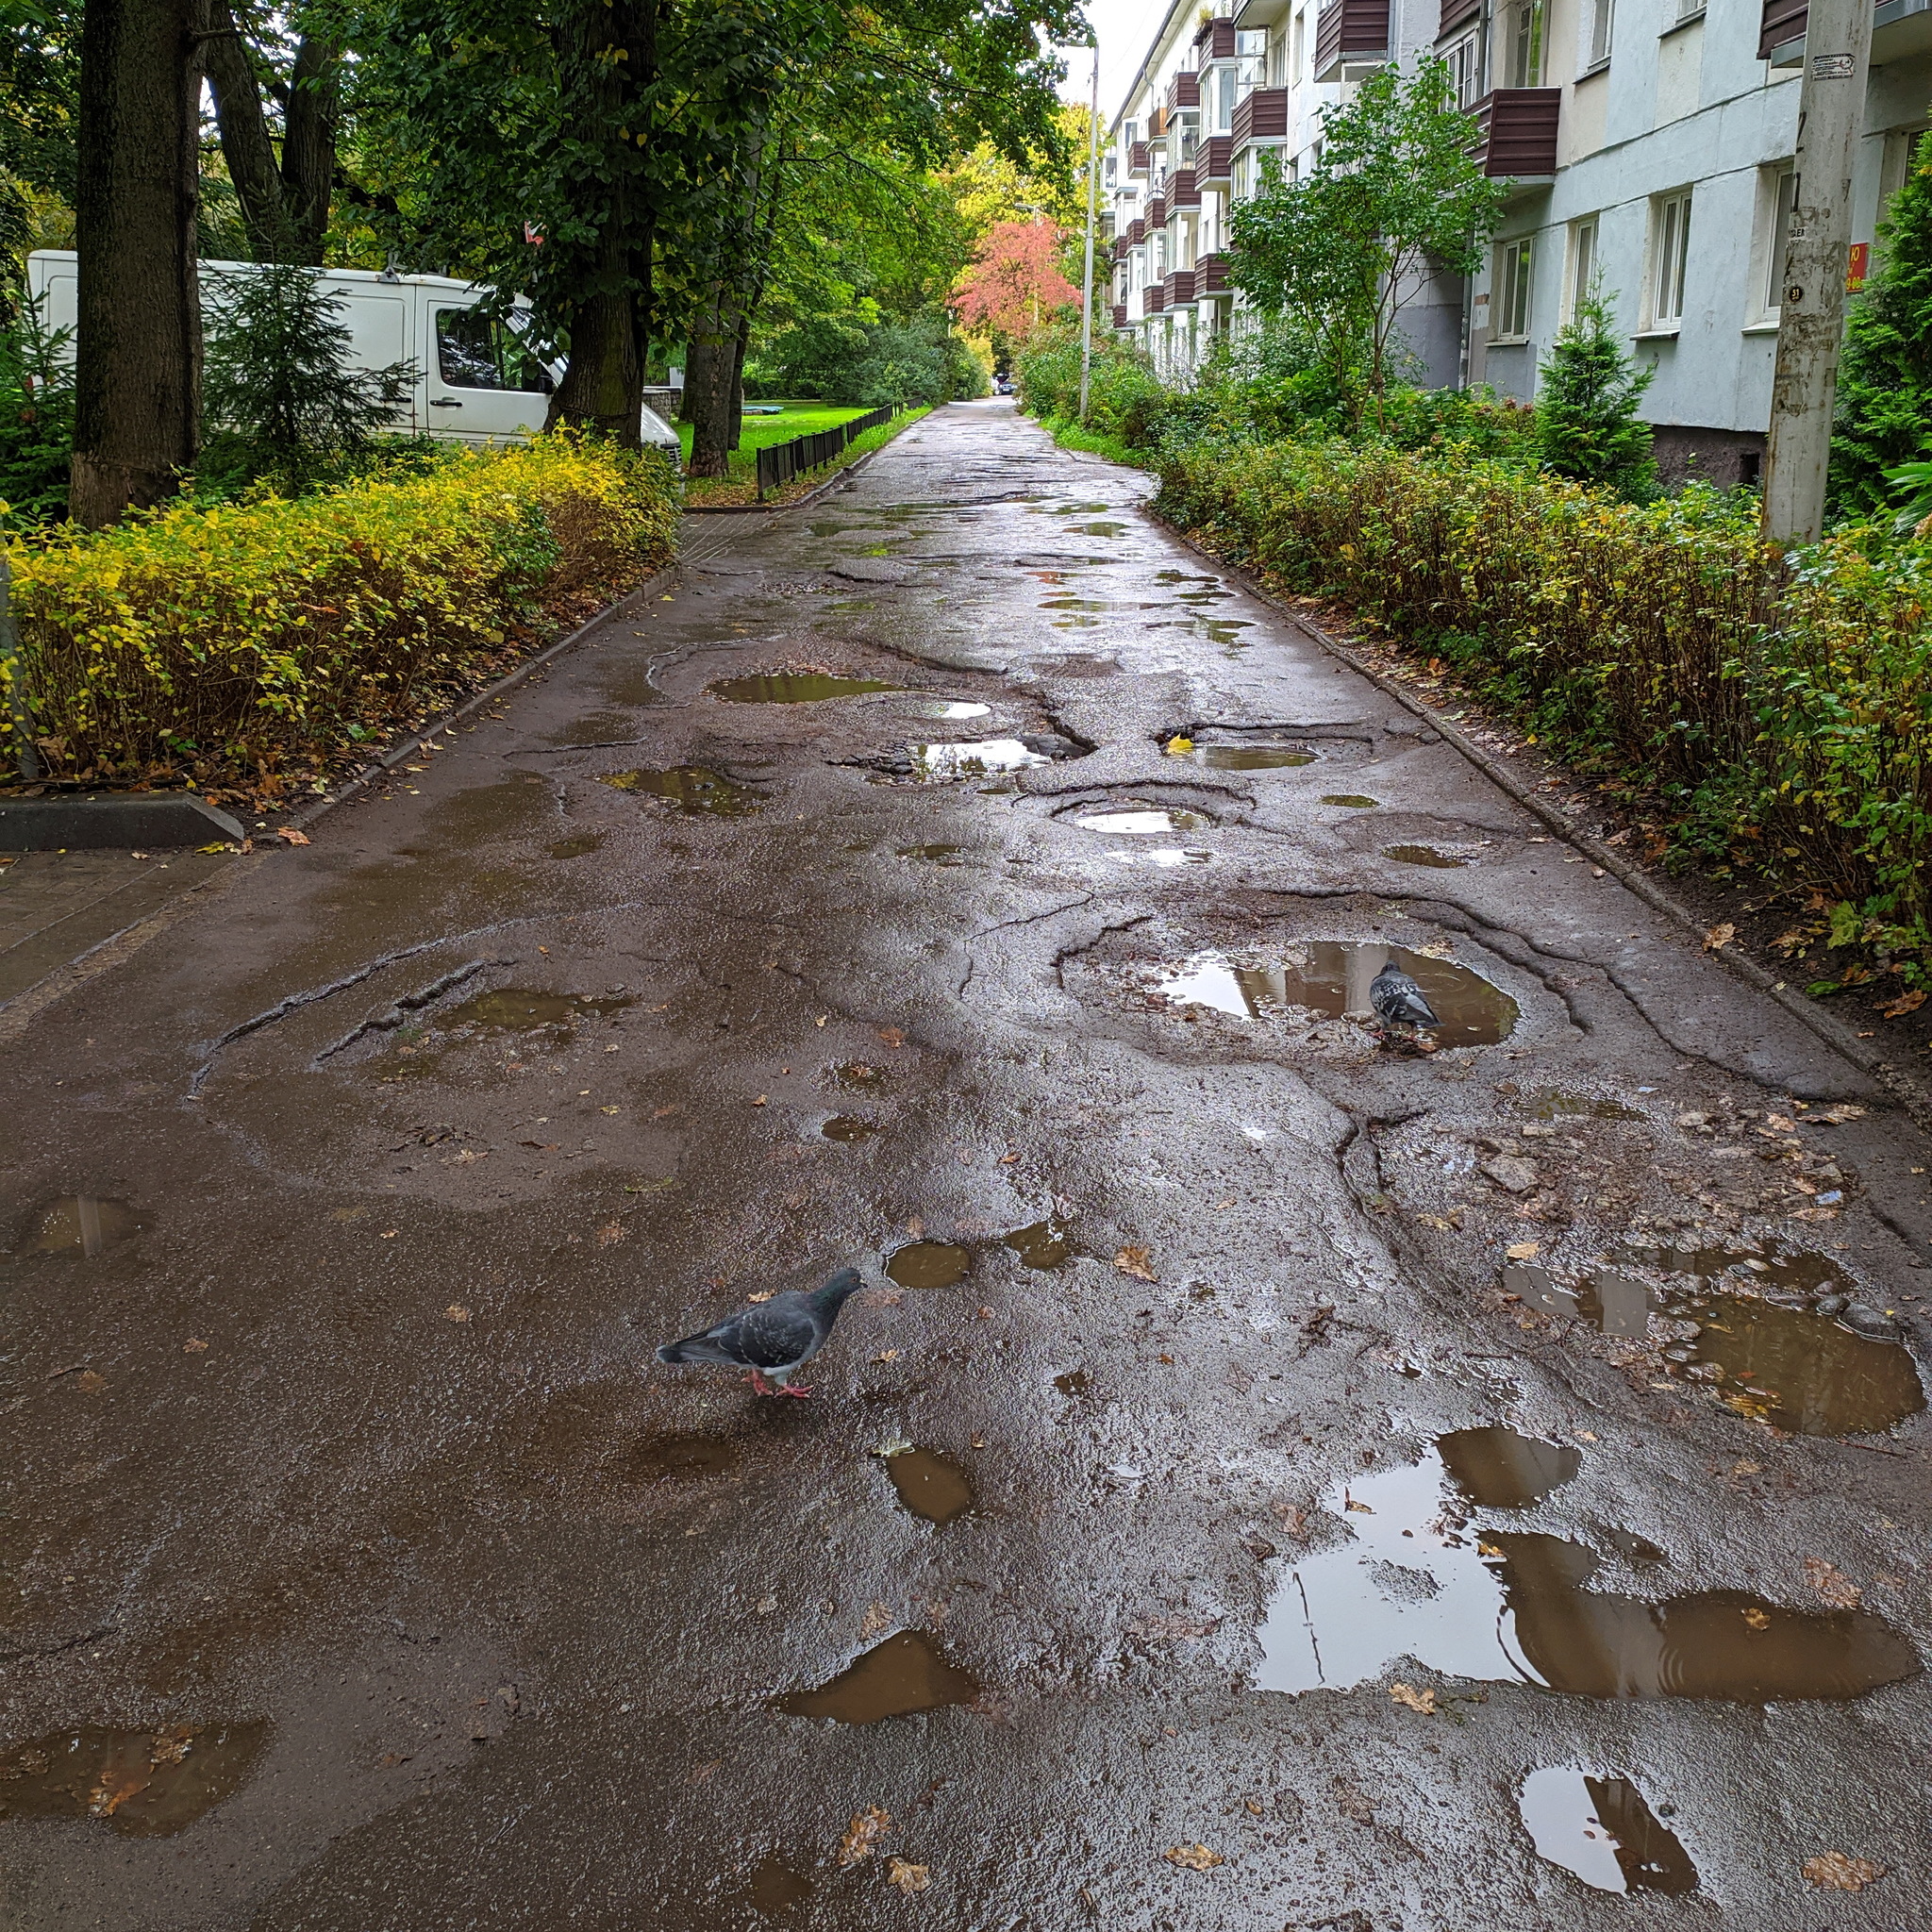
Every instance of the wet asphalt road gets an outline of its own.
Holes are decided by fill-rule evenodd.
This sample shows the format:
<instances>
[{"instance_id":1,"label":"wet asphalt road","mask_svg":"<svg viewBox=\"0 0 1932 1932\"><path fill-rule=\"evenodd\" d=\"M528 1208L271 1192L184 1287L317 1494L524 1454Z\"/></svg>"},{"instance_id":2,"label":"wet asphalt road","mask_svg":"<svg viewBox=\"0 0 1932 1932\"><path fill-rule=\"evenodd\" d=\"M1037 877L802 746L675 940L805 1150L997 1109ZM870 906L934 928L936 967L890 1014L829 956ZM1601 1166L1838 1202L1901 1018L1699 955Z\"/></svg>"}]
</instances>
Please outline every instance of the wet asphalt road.
<instances>
[{"instance_id":1,"label":"wet asphalt road","mask_svg":"<svg viewBox=\"0 0 1932 1932\"><path fill-rule=\"evenodd\" d=\"M1904 1339L1924 1347L1925 1141L1807 1032L1573 856L1407 714L1141 514L1144 478L1060 452L1002 405L942 410L817 507L755 524L708 520L669 599L617 621L291 851L235 860L225 890L1 1040L12 1254L1 1267L7 1510L0 1601L0 1922L8 1926L437 1932L445 1927L1480 1928L1725 1924L1759 1931L1920 1924L1927 1885L1926 1418ZM797 1403L650 1354L752 1292L813 1283L853 1259L868 1276ZM1443 1008L1440 1052L1409 1052L1343 1017L1393 947ZM771 671L898 686L805 703L730 702L707 687ZM997 739L969 768L908 747Z\"/></svg>"}]
</instances>

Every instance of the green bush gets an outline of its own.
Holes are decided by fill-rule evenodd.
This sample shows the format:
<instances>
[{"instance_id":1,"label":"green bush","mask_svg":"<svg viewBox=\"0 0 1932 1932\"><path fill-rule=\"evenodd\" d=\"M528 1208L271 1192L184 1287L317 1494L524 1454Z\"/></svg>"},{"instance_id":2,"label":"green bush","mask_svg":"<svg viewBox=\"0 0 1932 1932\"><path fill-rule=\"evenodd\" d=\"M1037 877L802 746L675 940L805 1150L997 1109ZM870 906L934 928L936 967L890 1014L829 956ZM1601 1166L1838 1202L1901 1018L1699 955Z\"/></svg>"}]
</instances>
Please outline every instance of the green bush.
<instances>
[{"instance_id":1,"label":"green bush","mask_svg":"<svg viewBox=\"0 0 1932 1932\"><path fill-rule=\"evenodd\" d=\"M745 394L752 397L818 397L830 402L873 408L893 403L927 406L985 394L988 384L983 367L945 316L917 317L908 322L867 321L858 317L823 315L791 328L762 350L745 372Z\"/></svg>"},{"instance_id":2,"label":"green bush","mask_svg":"<svg viewBox=\"0 0 1932 1932\"><path fill-rule=\"evenodd\" d=\"M1109 333L1096 332L1091 354L1088 427L1099 437L1130 451L1153 449L1173 398L1143 356ZM1022 408L1044 421L1075 422L1078 416L1082 351L1082 336L1077 326L1053 326L1031 335L1015 359L1014 374Z\"/></svg>"},{"instance_id":3,"label":"green bush","mask_svg":"<svg viewBox=\"0 0 1932 1932\"><path fill-rule=\"evenodd\" d=\"M1605 488L1631 502L1645 502L1657 495L1659 487L1650 425L1639 417L1639 405L1653 377L1654 369L1636 370L1602 295L1593 288L1577 302L1574 315L1558 330L1549 360L1543 365L1535 408L1536 443L1545 466L1556 475Z\"/></svg>"},{"instance_id":4,"label":"green bush","mask_svg":"<svg viewBox=\"0 0 1932 1932\"><path fill-rule=\"evenodd\" d=\"M75 389L71 363L64 358L72 330L49 331L43 326L36 302L25 299L0 333L0 502L11 520L31 523L65 516L75 420Z\"/></svg>"},{"instance_id":5,"label":"green bush","mask_svg":"<svg viewBox=\"0 0 1932 1932\"><path fill-rule=\"evenodd\" d=\"M1591 771L1617 775L1670 810L1685 846L1772 870L1795 870L1924 945L1932 903L1932 546L1892 547L1881 527L1862 526L1787 558L1760 539L1754 500L1700 486L1643 507L1511 463L1330 441L1191 445L1164 457L1159 507L1215 548L1295 590L1324 592L1457 665L1478 691Z\"/></svg>"}]
</instances>

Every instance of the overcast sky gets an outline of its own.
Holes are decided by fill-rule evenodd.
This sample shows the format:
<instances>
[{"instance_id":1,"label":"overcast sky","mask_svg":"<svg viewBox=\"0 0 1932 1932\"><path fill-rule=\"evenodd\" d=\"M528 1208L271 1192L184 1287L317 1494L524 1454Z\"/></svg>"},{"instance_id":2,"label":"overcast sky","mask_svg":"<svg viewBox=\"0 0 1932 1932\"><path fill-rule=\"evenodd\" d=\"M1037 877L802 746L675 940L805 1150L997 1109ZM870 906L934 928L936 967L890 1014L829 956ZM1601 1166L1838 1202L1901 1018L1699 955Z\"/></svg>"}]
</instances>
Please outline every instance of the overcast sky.
<instances>
[{"instance_id":1,"label":"overcast sky","mask_svg":"<svg viewBox=\"0 0 1932 1932\"><path fill-rule=\"evenodd\" d=\"M1100 77L1103 126L1110 124L1150 41L1165 16L1170 0L1086 0L1086 13L1097 31L1100 46ZM1066 52L1069 73L1062 91L1067 97L1084 103L1089 97L1092 57L1084 49Z\"/></svg>"}]
</instances>

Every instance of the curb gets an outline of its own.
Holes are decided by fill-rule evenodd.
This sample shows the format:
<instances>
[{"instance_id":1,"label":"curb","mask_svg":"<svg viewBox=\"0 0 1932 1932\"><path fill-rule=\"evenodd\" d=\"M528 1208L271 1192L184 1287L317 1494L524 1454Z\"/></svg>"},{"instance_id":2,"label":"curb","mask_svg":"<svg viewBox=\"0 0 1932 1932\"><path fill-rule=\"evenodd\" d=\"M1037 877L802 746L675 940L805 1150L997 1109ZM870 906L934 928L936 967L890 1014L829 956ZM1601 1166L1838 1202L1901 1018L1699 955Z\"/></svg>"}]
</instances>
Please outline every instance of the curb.
<instances>
[{"instance_id":1,"label":"curb","mask_svg":"<svg viewBox=\"0 0 1932 1932\"><path fill-rule=\"evenodd\" d=\"M805 508L830 491L833 487L858 474L895 441L901 430L896 430L887 441L845 466L833 472L802 497L784 504L753 504L724 506L686 506L682 514L721 516L741 515L772 515ZM942 404L927 408L922 420L928 420L948 406ZM905 428L914 426L908 422Z\"/></svg>"},{"instance_id":2,"label":"curb","mask_svg":"<svg viewBox=\"0 0 1932 1932\"><path fill-rule=\"evenodd\" d=\"M1706 929L1689 908L1655 883L1648 874L1595 838L1585 833L1435 710L1337 641L1303 611L1289 606L1245 569L1218 555L1149 506L1144 514L1192 552L1214 564L1312 638L1319 646L1436 730L1455 750L1561 839L1702 944ZM1856 1033L1746 956L1724 946L1711 957L1757 991L1769 996L1824 1043L1881 1087L1919 1126L1932 1130L1932 1089L1856 1037Z\"/></svg>"},{"instance_id":3,"label":"curb","mask_svg":"<svg viewBox=\"0 0 1932 1932\"><path fill-rule=\"evenodd\" d=\"M189 792L127 793L0 799L0 851L31 852L134 848L176 849L213 840L241 841L245 835L239 820Z\"/></svg>"}]
</instances>

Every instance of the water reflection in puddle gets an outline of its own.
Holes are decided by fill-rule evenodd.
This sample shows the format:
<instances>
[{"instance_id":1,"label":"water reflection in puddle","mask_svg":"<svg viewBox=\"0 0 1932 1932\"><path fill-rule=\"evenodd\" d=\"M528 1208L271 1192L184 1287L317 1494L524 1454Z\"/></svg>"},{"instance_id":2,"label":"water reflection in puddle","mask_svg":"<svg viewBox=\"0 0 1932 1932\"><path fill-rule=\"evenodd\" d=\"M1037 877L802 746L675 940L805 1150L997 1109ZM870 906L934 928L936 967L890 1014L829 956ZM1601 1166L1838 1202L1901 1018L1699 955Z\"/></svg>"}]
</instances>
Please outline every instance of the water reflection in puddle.
<instances>
[{"instance_id":1,"label":"water reflection in puddle","mask_svg":"<svg viewBox=\"0 0 1932 1932\"><path fill-rule=\"evenodd\" d=\"M1213 823L1204 814L1178 808L1138 808L1084 815L1076 818L1075 823L1083 828L1105 833L1137 836L1146 836L1202 828Z\"/></svg>"},{"instance_id":2,"label":"water reflection in puddle","mask_svg":"<svg viewBox=\"0 0 1932 1932\"><path fill-rule=\"evenodd\" d=\"M93 1258L143 1231L147 1222L123 1200L85 1195L57 1198L37 1211L29 1222L20 1252L28 1255Z\"/></svg>"},{"instance_id":3,"label":"water reflection in puddle","mask_svg":"<svg viewBox=\"0 0 1932 1932\"><path fill-rule=\"evenodd\" d=\"M1373 797L1360 794L1330 794L1322 797L1321 803L1325 806L1356 809L1368 809L1377 807L1380 801Z\"/></svg>"},{"instance_id":4,"label":"water reflection in puddle","mask_svg":"<svg viewBox=\"0 0 1932 1932\"><path fill-rule=\"evenodd\" d=\"M1506 1426L1492 1425L1457 1431L1437 1439L1436 1447L1451 1482L1474 1507L1489 1508L1527 1508L1574 1477L1581 1466L1581 1452L1573 1446L1524 1436Z\"/></svg>"},{"instance_id":5,"label":"water reflection in puddle","mask_svg":"<svg viewBox=\"0 0 1932 1932\"><path fill-rule=\"evenodd\" d=\"M0 1818L75 1817L105 1821L115 1832L129 1836L168 1836L180 1832L239 1789L253 1769L269 1734L265 1722L222 1725L176 1725L149 1730L120 1730L95 1726L75 1727L0 1750Z\"/></svg>"},{"instance_id":6,"label":"water reflection in puddle","mask_svg":"<svg viewBox=\"0 0 1932 1932\"><path fill-rule=\"evenodd\" d=\"M946 700L925 700L908 706L907 709L916 716L950 722L956 722L990 715L991 707L984 703Z\"/></svg>"},{"instance_id":7,"label":"water reflection in puddle","mask_svg":"<svg viewBox=\"0 0 1932 1932\"><path fill-rule=\"evenodd\" d=\"M548 856L555 859L567 859L587 856L595 852L601 847L607 835L602 832L583 832L553 842L546 848Z\"/></svg>"},{"instance_id":8,"label":"water reflection in puddle","mask_svg":"<svg viewBox=\"0 0 1932 1932\"><path fill-rule=\"evenodd\" d=\"M1435 1036L1444 1045L1492 1045L1509 1037L1520 1012L1515 1000L1468 967L1382 942L1309 941L1291 948L1278 965L1235 965L1218 954L1200 954L1157 982L1156 990L1173 1003L1204 1005L1236 1018L1260 1019L1295 1008L1324 1021L1370 1011L1369 984L1385 964L1393 963L1416 979L1441 1024Z\"/></svg>"},{"instance_id":9,"label":"water reflection in puddle","mask_svg":"<svg viewBox=\"0 0 1932 1932\"><path fill-rule=\"evenodd\" d=\"M1544 1121L1580 1117L1603 1120L1641 1120L1645 1118L1641 1110L1612 1099L1550 1091L1532 1095L1524 1106L1529 1118Z\"/></svg>"},{"instance_id":10,"label":"water reflection in puddle","mask_svg":"<svg viewBox=\"0 0 1932 1932\"><path fill-rule=\"evenodd\" d=\"M1432 1447L1419 1463L1359 1477L1324 1500L1352 1532L1347 1541L1279 1570L1261 1633L1260 1687L1291 1693L1359 1686L1403 1657L1446 1675L1529 1683L1596 1699L1676 1697L1761 1704L1789 1699L1845 1699L1915 1674L1921 1667L1911 1645L1880 1619L1865 1611L1797 1612L1740 1591L1715 1591L1653 1603L1589 1587L1600 1562L1593 1551L1552 1535L1470 1528L1443 1459Z\"/></svg>"},{"instance_id":11,"label":"water reflection in puddle","mask_svg":"<svg viewBox=\"0 0 1932 1932\"><path fill-rule=\"evenodd\" d=\"M912 845L896 849L896 857L924 859L941 865L956 866L960 862L958 856L963 848L956 844L935 842Z\"/></svg>"},{"instance_id":12,"label":"water reflection in puddle","mask_svg":"<svg viewBox=\"0 0 1932 1932\"><path fill-rule=\"evenodd\" d=\"M714 681L706 687L706 694L723 701L741 704L783 704L814 703L841 697L904 689L885 680L816 672L774 672Z\"/></svg>"},{"instance_id":13,"label":"water reflection in puddle","mask_svg":"<svg viewBox=\"0 0 1932 1932\"><path fill-rule=\"evenodd\" d=\"M1191 863L1208 863L1213 857L1208 851L1161 847L1136 851L1115 851L1106 856L1116 861L1128 864L1146 863L1161 868L1172 868Z\"/></svg>"},{"instance_id":14,"label":"water reflection in puddle","mask_svg":"<svg viewBox=\"0 0 1932 1932\"><path fill-rule=\"evenodd\" d=\"M745 1892L746 1903L763 1916L774 1919L786 1917L796 1907L808 1902L814 1887L808 1877L774 1857L766 1859L751 1874Z\"/></svg>"},{"instance_id":15,"label":"water reflection in puddle","mask_svg":"<svg viewBox=\"0 0 1932 1932\"><path fill-rule=\"evenodd\" d=\"M828 1718L851 1724L867 1724L893 1717L974 1701L980 1686L969 1673L950 1663L929 1641L916 1632L901 1632L862 1654L850 1667L818 1690L777 1699L774 1707L784 1714L813 1718Z\"/></svg>"},{"instance_id":16,"label":"water reflection in puddle","mask_svg":"<svg viewBox=\"0 0 1932 1932\"><path fill-rule=\"evenodd\" d=\"M1068 1230L1057 1221L1045 1220L1013 1231L1003 1237L1004 1242L1028 1269L1043 1272L1058 1269L1073 1257L1074 1250Z\"/></svg>"},{"instance_id":17,"label":"water reflection in puddle","mask_svg":"<svg viewBox=\"0 0 1932 1932\"><path fill-rule=\"evenodd\" d=\"M1000 739L984 741L946 743L917 743L908 747L914 776L923 782L944 782L1039 767L1051 762L1045 755L1032 751L1017 739Z\"/></svg>"},{"instance_id":18,"label":"water reflection in puddle","mask_svg":"<svg viewBox=\"0 0 1932 1932\"><path fill-rule=\"evenodd\" d=\"M849 1144L858 1142L882 1131L876 1124L858 1116L841 1115L829 1118L822 1124L820 1131L823 1136L837 1142Z\"/></svg>"},{"instance_id":19,"label":"water reflection in puddle","mask_svg":"<svg viewBox=\"0 0 1932 1932\"><path fill-rule=\"evenodd\" d=\"M965 1276L972 1258L964 1246L934 1241L919 1241L900 1248L887 1260L884 1273L901 1287L915 1289L943 1289L954 1285Z\"/></svg>"},{"instance_id":20,"label":"water reflection in puddle","mask_svg":"<svg viewBox=\"0 0 1932 1932\"><path fill-rule=\"evenodd\" d=\"M432 1022L439 1030L449 1030L467 1025L497 1030L520 1031L566 1026L584 1017L602 1017L635 1005L633 997L575 995L517 988L491 991L435 1014Z\"/></svg>"},{"instance_id":21,"label":"water reflection in puddle","mask_svg":"<svg viewBox=\"0 0 1932 1932\"><path fill-rule=\"evenodd\" d=\"M759 809L757 795L706 767L680 766L662 770L638 770L600 774L600 781L619 791L646 793L687 814L734 817L750 815Z\"/></svg>"},{"instance_id":22,"label":"water reflection in puddle","mask_svg":"<svg viewBox=\"0 0 1932 1932\"><path fill-rule=\"evenodd\" d=\"M1535 1770L1525 1780L1519 1800L1521 1815L1540 1857L1569 1871L1594 1889L1616 1893L1652 1891L1679 1896L1697 1890L1696 1868L1679 1840L1652 1812L1634 1782L1626 1777L1591 1775L1571 1766Z\"/></svg>"},{"instance_id":23,"label":"water reflection in puddle","mask_svg":"<svg viewBox=\"0 0 1932 1932\"><path fill-rule=\"evenodd\" d=\"M942 1525L970 1509L974 1500L973 1488L963 1470L934 1450L911 1446L892 1450L883 1459L900 1501L914 1516Z\"/></svg>"},{"instance_id":24,"label":"water reflection in puddle","mask_svg":"<svg viewBox=\"0 0 1932 1932\"><path fill-rule=\"evenodd\" d=\"M1176 755L1199 766L1210 769L1241 772L1298 768L1317 761L1319 754L1304 747L1241 743L1196 743L1188 751Z\"/></svg>"},{"instance_id":25,"label":"water reflection in puddle","mask_svg":"<svg viewBox=\"0 0 1932 1932\"><path fill-rule=\"evenodd\" d=\"M1453 869L1462 867L1472 862L1466 858L1445 853L1428 845L1416 843L1399 843L1382 848L1381 856L1397 863L1441 869Z\"/></svg>"}]
</instances>

